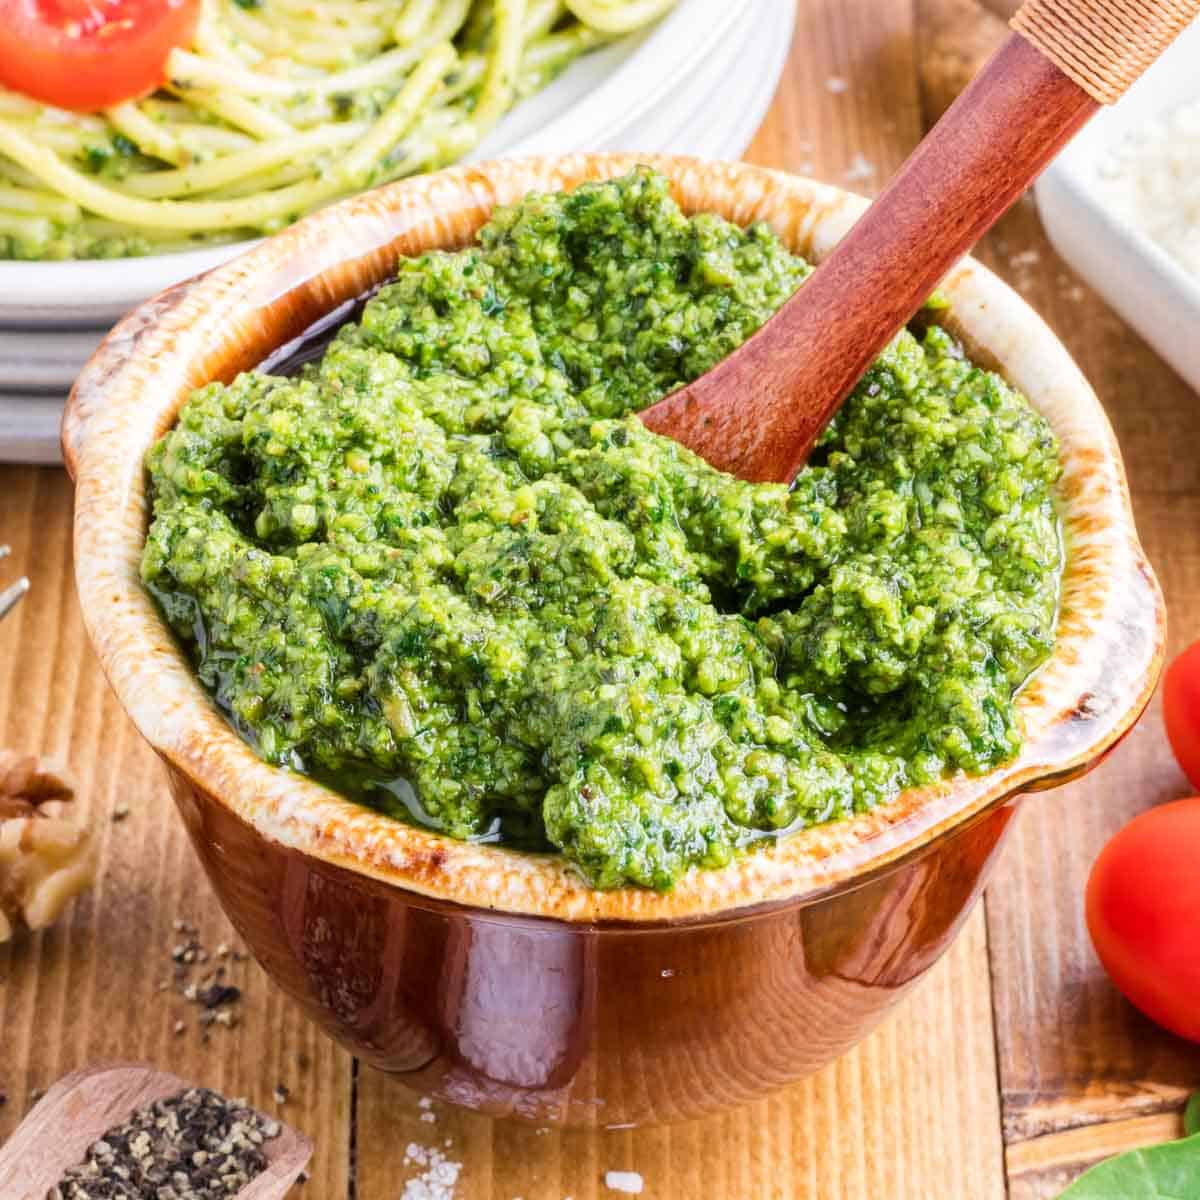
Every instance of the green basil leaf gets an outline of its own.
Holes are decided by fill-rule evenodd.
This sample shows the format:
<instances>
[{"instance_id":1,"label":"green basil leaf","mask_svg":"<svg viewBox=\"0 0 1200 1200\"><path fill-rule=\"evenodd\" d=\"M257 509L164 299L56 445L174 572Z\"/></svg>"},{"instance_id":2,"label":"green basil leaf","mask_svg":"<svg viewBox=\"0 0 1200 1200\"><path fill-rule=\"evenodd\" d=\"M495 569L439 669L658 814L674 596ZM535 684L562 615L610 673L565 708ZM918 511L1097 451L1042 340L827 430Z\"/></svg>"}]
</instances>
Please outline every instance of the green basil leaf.
<instances>
[{"instance_id":1,"label":"green basil leaf","mask_svg":"<svg viewBox=\"0 0 1200 1200\"><path fill-rule=\"evenodd\" d=\"M1190 1137L1200 1133L1200 1091L1192 1096L1185 1109L1184 1118L1185 1135Z\"/></svg>"},{"instance_id":2,"label":"green basil leaf","mask_svg":"<svg viewBox=\"0 0 1200 1200\"><path fill-rule=\"evenodd\" d=\"M1200 1195L1200 1134L1182 1140L1131 1151L1101 1163L1084 1174L1061 1195L1060 1200L1193 1200Z\"/></svg>"}]
</instances>

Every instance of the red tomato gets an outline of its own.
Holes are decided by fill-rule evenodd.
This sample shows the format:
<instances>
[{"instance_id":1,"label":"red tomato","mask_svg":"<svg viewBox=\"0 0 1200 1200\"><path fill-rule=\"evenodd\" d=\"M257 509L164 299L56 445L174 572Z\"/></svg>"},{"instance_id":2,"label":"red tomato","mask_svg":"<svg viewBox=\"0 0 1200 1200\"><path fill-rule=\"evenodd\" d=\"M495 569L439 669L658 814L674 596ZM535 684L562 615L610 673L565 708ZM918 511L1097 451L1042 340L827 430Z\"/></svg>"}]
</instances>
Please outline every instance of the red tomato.
<instances>
[{"instance_id":1,"label":"red tomato","mask_svg":"<svg viewBox=\"0 0 1200 1200\"><path fill-rule=\"evenodd\" d=\"M1200 789L1200 642L1196 642L1174 659L1165 673L1163 688L1164 719L1169 740L1178 762L1194 788Z\"/></svg>"},{"instance_id":2,"label":"red tomato","mask_svg":"<svg viewBox=\"0 0 1200 1200\"><path fill-rule=\"evenodd\" d=\"M1180 1036L1200 1042L1200 868L1200 796L1165 804L1141 814L1114 836L1095 862L1087 888L1086 911L1091 938L1110 977L1127 998L1153 1020Z\"/></svg>"},{"instance_id":3,"label":"red tomato","mask_svg":"<svg viewBox=\"0 0 1200 1200\"><path fill-rule=\"evenodd\" d=\"M200 12L200 0L0 0L0 84L40 101L78 111L91 111L148 94L164 82L166 57L173 47L190 45Z\"/></svg>"}]
</instances>

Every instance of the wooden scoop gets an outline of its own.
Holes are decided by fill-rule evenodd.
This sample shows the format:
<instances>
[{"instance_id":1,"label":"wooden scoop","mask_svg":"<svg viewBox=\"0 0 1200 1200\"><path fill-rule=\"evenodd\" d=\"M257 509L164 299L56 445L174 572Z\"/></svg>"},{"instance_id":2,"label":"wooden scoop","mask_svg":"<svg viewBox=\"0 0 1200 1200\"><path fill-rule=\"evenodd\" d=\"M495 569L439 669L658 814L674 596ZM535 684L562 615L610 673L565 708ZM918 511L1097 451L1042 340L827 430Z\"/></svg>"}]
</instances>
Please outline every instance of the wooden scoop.
<instances>
[{"instance_id":1,"label":"wooden scoop","mask_svg":"<svg viewBox=\"0 0 1200 1200\"><path fill-rule=\"evenodd\" d=\"M648 428L682 442L715 466L748 480L790 482L805 462L825 425L884 347L924 303L946 273L1019 197L1061 148L1104 103L1114 102L1200 11L1200 0L1028 0L1012 20L1013 31L847 236L787 303L736 351L704 375L641 413Z\"/></svg>"},{"instance_id":2,"label":"wooden scoop","mask_svg":"<svg viewBox=\"0 0 1200 1200\"><path fill-rule=\"evenodd\" d=\"M57 1184L66 1170L84 1160L89 1146L107 1130L123 1123L136 1111L195 1086L175 1076L141 1065L112 1065L89 1068L66 1076L51 1087L0 1151L0 1196L5 1200L44 1200L50 1188ZM307 1137L281 1123L280 1135L263 1143L262 1150L270 1165L237 1193L237 1200L280 1200L288 1191L313 1153L313 1145Z\"/></svg>"}]
</instances>

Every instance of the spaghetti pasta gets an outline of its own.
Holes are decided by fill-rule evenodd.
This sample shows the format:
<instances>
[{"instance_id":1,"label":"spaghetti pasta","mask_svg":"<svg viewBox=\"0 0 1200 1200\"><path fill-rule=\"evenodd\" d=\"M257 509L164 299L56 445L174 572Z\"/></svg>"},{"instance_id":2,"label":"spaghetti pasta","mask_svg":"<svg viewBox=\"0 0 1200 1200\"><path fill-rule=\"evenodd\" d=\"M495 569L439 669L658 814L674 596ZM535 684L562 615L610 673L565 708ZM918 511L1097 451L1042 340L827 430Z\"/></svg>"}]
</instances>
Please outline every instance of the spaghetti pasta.
<instances>
[{"instance_id":1,"label":"spaghetti pasta","mask_svg":"<svg viewBox=\"0 0 1200 1200\"><path fill-rule=\"evenodd\" d=\"M676 0L206 0L192 45L170 51L165 86L152 96L89 114L66 112L0 87L0 259L101 258L154 253L269 233L313 208L353 191L446 164L469 152L517 100L542 88L577 56L660 17Z\"/></svg>"}]
</instances>

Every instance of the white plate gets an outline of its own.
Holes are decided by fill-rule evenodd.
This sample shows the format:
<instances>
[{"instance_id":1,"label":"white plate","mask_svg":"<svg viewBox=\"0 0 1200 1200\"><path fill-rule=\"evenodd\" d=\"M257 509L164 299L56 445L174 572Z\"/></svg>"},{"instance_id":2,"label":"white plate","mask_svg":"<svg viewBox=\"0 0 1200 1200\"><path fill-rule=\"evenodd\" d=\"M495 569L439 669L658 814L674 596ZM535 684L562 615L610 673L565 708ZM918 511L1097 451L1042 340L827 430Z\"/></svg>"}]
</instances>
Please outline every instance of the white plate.
<instances>
[{"instance_id":1,"label":"white plate","mask_svg":"<svg viewBox=\"0 0 1200 1200\"><path fill-rule=\"evenodd\" d=\"M0 392L61 392L70 387L79 371L105 335L103 330L0 330Z\"/></svg>"},{"instance_id":2,"label":"white plate","mask_svg":"<svg viewBox=\"0 0 1200 1200\"><path fill-rule=\"evenodd\" d=\"M1145 121L1200 97L1196 66L1200 59L1200 24L1195 22L1117 105L1094 118L1043 175L1035 189L1042 218L1053 245L1093 288L1199 391L1200 384L1200 281L1115 208L1099 183L1098 169L1110 149Z\"/></svg>"},{"instance_id":3,"label":"white plate","mask_svg":"<svg viewBox=\"0 0 1200 1200\"><path fill-rule=\"evenodd\" d=\"M60 463L59 428L62 416L63 402L62 397L2 394L0 398L0 461L42 464Z\"/></svg>"},{"instance_id":4,"label":"white plate","mask_svg":"<svg viewBox=\"0 0 1200 1200\"><path fill-rule=\"evenodd\" d=\"M684 0L651 29L579 59L550 86L514 109L471 157L476 159L528 153L555 153L602 148L631 125L664 104L708 56L716 52L748 8L752 0ZM165 287L229 259L248 242L172 254L108 261L56 262L0 262L0 327L17 328L105 327L142 300ZM784 8L782 0L769 1Z\"/></svg>"},{"instance_id":5,"label":"white plate","mask_svg":"<svg viewBox=\"0 0 1200 1200\"><path fill-rule=\"evenodd\" d=\"M608 148L634 150L659 150L717 159L738 159L751 143L773 100L790 49L797 7L777 0L757 0L742 26L740 37L730 37L725 50L712 56L688 82L688 103L673 106L658 123L626 135L624 143Z\"/></svg>"},{"instance_id":6,"label":"white plate","mask_svg":"<svg viewBox=\"0 0 1200 1200\"><path fill-rule=\"evenodd\" d=\"M687 80L750 21L749 9L757 0L683 0L663 18L645 31L578 59L557 81L516 108L467 160L478 161L504 156L601 150L612 147L623 132L660 108L673 103Z\"/></svg>"},{"instance_id":7,"label":"white plate","mask_svg":"<svg viewBox=\"0 0 1200 1200\"><path fill-rule=\"evenodd\" d=\"M777 0L750 0L743 27L680 86L669 103L631 128L617 128L613 133L614 141L599 148L687 153L712 159L739 158L753 138L775 92L789 48L795 9ZM30 395L50 377L59 379L63 390L69 387L99 334L91 331L45 329L18 333L0 331L0 461L58 462L58 424L62 398ZM39 382L18 384L14 380L36 376ZM4 389L25 391L25 395L4 394Z\"/></svg>"},{"instance_id":8,"label":"white plate","mask_svg":"<svg viewBox=\"0 0 1200 1200\"><path fill-rule=\"evenodd\" d=\"M753 138L771 102L790 45L795 11L792 5L770 0L752 0L735 32L679 88L668 105L629 128L615 130L612 142L602 148L646 152L667 151L713 158L738 158ZM0 391L58 391L68 388L103 335L101 331L44 329L13 331L0 328Z\"/></svg>"}]
</instances>

